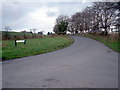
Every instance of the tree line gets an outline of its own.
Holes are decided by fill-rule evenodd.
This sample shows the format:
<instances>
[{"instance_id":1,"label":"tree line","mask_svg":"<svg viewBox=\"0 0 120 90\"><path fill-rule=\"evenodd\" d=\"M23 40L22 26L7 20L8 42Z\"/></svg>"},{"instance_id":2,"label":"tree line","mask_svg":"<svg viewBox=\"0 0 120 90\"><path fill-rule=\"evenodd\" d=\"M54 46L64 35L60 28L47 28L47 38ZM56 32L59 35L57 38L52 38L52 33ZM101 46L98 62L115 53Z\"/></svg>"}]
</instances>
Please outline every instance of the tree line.
<instances>
[{"instance_id":1,"label":"tree line","mask_svg":"<svg viewBox=\"0 0 120 90\"><path fill-rule=\"evenodd\" d=\"M108 35L108 33L110 30L111 26L115 26L115 27L119 32L120 22L120 2L94 2L92 6L88 7L86 7L83 11L79 12L78 12L74 14L69 18L68 16L60 16L56 19L56 23L54 27L53 31L58 34L66 34L67 30L68 31L73 34L73 33L84 32L90 32L94 31L98 32L102 32L103 35Z\"/></svg>"}]
</instances>

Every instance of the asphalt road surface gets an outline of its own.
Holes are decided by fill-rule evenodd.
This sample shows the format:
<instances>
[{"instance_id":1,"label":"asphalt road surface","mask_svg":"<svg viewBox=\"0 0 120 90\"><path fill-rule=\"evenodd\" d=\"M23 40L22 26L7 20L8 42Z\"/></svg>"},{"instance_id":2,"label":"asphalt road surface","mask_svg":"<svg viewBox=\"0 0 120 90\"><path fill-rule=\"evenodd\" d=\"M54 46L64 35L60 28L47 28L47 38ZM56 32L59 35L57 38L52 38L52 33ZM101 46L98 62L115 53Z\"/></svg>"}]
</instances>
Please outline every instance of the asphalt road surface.
<instances>
[{"instance_id":1,"label":"asphalt road surface","mask_svg":"<svg viewBox=\"0 0 120 90\"><path fill-rule=\"evenodd\" d=\"M70 46L66 48L52 52L39 55L32 56L18 59L11 60L3 62L2 71L3 69L3 78L2 83L3 88L117 88L118 86L118 53L115 52L110 49L101 43L92 39L83 37L75 36L71 36L74 38L75 42Z\"/></svg>"}]
</instances>

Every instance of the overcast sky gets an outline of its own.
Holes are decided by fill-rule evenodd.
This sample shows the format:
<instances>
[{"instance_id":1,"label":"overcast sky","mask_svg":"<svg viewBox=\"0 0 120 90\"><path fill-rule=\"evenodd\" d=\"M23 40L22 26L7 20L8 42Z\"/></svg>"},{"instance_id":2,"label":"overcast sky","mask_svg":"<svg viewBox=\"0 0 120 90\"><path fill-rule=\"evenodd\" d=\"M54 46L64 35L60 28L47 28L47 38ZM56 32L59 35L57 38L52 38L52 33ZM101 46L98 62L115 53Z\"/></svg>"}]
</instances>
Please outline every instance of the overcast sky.
<instances>
[{"instance_id":1,"label":"overcast sky","mask_svg":"<svg viewBox=\"0 0 120 90\"><path fill-rule=\"evenodd\" d=\"M56 18L60 15L66 15L70 16L79 11L81 11L86 7L92 5L92 3L90 2L59 2L3 2L2 5L2 28L5 28L3 27L8 26L15 31L17 31L28 30L32 28L36 28L38 31L42 31L49 32L53 31L53 26L54 28Z\"/></svg>"}]
</instances>

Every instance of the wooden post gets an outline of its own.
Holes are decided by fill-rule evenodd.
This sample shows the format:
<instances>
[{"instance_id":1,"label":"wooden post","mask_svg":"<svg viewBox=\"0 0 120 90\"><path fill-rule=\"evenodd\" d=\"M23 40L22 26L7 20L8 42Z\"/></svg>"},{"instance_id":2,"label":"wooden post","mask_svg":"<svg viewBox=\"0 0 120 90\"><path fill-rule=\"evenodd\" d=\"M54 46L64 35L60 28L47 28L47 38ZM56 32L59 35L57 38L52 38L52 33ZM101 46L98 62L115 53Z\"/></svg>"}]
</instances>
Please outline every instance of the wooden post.
<instances>
[{"instance_id":1,"label":"wooden post","mask_svg":"<svg viewBox=\"0 0 120 90\"><path fill-rule=\"evenodd\" d=\"M17 46L17 43L15 39L15 46Z\"/></svg>"}]
</instances>

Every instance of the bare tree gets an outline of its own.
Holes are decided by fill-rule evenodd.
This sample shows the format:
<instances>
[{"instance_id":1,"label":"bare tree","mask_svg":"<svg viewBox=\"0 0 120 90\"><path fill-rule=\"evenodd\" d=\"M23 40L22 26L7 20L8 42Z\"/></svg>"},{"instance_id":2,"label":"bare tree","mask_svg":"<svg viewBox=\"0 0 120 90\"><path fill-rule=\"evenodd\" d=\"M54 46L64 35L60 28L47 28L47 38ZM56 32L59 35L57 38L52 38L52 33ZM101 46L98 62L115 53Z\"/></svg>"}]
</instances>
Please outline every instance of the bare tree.
<instances>
[{"instance_id":1,"label":"bare tree","mask_svg":"<svg viewBox=\"0 0 120 90\"><path fill-rule=\"evenodd\" d=\"M92 16L91 9L92 8L88 7L82 12L78 12L74 14L71 18L71 21L72 25L71 23L72 27L74 27L73 31L76 32L80 31L81 32L85 31L89 31L91 27Z\"/></svg>"},{"instance_id":2,"label":"bare tree","mask_svg":"<svg viewBox=\"0 0 120 90\"><path fill-rule=\"evenodd\" d=\"M33 34L33 29L29 29L31 34L32 32Z\"/></svg>"},{"instance_id":3,"label":"bare tree","mask_svg":"<svg viewBox=\"0 0 120 90\"><path fill-rule=\"evenodd\" d=\"M8 32L8 31L12 29L8 26L7 26L3 29L6 29L4 30Z\"/></svg>"},{"instance_id":4,"label":"bare tree","mask_svg":"<svg viewBox=\"0 0 120 90\"><path fill-rule=\"evenodd\" d=\"M8 26L7 26L3 29L5 29L5 32L3 34L3 38L8 39L10 38L9 31L12 29Z\"/></svg>"},{"instance_id":5,"label":"bare tree","mask_svg":"<svg viewBox=\"0 0 120 90\"><path fill-rule=\"evenodd\" d=\"M81 22L82 24L81 20L82 22L81 18L82 20L81 15L81 13L79 12L75 13L71 18L71 27L73 31L73 32L78 33L79 30L81 25L82 25Z\"/></svg>"},{"instance_id":6,"label":"bare tree","mask_svg":"<svg viewBox=\"0 0 120 90\"><path fill-rule=\"evenodd\" d=\"M113 23L115 20L117 13L116 15L117 7L117 3L115 2L98 2L94 3L94 12L96 12L95 15L96 15L95 18L95 22L97 22L97 25L95 25L99 28L103 28L105 31L105 35L109 34L108 33L108 31L110 27Z\"/></svg>"},{"instance_id":7,"label":"bare tree","mask_svg":"<svg viewBox=\"0 0 120 90\"><path fill-rule=\"evenodd\" d=\"M35 28L32 29L35 35L36 32L38 30Z\"/></svg>"}]
</instances>

